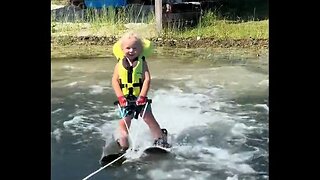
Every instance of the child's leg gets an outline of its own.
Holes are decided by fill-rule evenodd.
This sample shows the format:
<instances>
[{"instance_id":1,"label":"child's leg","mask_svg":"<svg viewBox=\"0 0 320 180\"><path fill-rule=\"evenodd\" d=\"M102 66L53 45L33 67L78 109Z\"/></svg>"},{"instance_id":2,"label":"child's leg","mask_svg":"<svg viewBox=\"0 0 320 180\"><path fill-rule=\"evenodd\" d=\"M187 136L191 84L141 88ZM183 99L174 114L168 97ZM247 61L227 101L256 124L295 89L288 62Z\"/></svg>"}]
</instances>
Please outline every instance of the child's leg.
<instances>
[{"instance_id":1,"label":"child's leg","mask_svg":"<svg viewBox=\"0 0 320 180\"><path fill-rule=\"evenodd\" d=\"M120 134L119 143L123 150L124 148L124 150L128 149L129 145L128 136L128 131L126 125L127 123L128 128L130 128L130 127L132 116L128 116L120 120L119 124L119 128ZM125 123L126 121L126 124Z\"/></svg>"},{"instance_id":2,"label":"child's leg","mask_svg":"<svg viewBox=\"0 0 320 180\"><path fill-rule=\"evenodd\" d=\"M147 125L148 125L154 139L158 139L162 137L162 131L158 123L154 117L152 112L151 109L150 110L146 110L145 115L144 113L144 118L143 118Z\"/></svg>"},{"instance_id":3,"label":"child's leg","mask_svg":"<svg viewBox=\"0 0 320 180\"><path fill-rule=\"evenodd\" d=\"M154 140L154 145L158 146L167 147L167 148L171 147L171 145L167 143L167 130L165 129L161 129L158 123L154 117L151 108L151 106L148 106L143 118L147 125L148 125L153 137L155 141ZM144 112L141 112L141 116L143 113Z\"/></svg>"}]
</instances>

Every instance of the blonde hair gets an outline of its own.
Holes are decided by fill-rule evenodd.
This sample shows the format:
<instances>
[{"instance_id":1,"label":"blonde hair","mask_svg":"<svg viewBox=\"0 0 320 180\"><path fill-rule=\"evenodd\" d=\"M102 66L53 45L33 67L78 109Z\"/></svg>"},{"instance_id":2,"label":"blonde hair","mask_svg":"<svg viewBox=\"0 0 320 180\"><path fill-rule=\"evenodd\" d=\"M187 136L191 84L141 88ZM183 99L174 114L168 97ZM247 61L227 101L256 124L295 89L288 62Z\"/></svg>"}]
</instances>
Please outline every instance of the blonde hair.
<instances>
[{"instance_id":1,"label":"blonde hair","mask_svg":"<svg viewBox=\"0 0 320 180\"><path fill-rule=\"evenodd\" d=\"M141 48L143 48L143 43L141 37L136 33L132 31L125 33L119 40L121 48L124 41L129 39L133 39L140 44Z\"/></svg>"},{"instance_id":2,"label":"blonde hair","mask_svg":"<svg viewBox=\"0 0 320 180\"><path fill-rule=\"evenodd\" d=\"M146 57L149 57L152 53L154 49L153 43L150 41L138 35L137 33L131 31L126 33L113 45L113 53L117 59L122 59L125 55L122 48L123 48L122 45L124 41L132 38L141 45L141 51L143 51L139 54L142 55Z\"/></svg>"}]
</instances>

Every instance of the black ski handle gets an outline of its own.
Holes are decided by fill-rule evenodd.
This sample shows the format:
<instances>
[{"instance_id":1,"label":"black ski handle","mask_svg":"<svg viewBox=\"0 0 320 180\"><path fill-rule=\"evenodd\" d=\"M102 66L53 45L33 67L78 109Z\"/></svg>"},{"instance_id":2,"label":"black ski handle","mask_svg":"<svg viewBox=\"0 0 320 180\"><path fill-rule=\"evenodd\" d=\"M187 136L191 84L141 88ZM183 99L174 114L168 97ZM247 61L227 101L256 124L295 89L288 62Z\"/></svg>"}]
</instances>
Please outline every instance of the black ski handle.
<instances>
[{"instance_id":1,"label":"black ski handle","mask_svg":"<svg viewBox=\"0 0 320 180\"><path fill-rule=\"evenodd\" d=\"M128 104L127 106L133 105L137 104L135 102L137 101L133 100L135 101L129 100L127 100ZM149 104L152 103L152 99L147 99L147 101ZM118 99L117 101L114 102L114 105L118 105L119 103Z\"/></svg>"}]
</instances>

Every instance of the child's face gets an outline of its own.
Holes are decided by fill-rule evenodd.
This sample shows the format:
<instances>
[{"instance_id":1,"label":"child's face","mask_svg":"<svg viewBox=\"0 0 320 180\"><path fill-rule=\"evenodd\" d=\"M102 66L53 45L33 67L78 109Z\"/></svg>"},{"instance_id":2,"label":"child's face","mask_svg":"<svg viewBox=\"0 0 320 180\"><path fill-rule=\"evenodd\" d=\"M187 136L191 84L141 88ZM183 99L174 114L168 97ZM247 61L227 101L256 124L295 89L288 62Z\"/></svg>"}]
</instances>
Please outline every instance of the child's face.
<instances>
[{"instance_id":1,"label":"child's face","mask_svg":"<svg viewBox=\"0 0 320 180\"><path fill-rule=\"evenodd\" d=\"M122 43L122 49L126 57L130 59L131 60L132 60L139 56L142 50L142 47L140 43L136 39L132 38L128 39L125 39Z\"/></svg>"}]
</instances>

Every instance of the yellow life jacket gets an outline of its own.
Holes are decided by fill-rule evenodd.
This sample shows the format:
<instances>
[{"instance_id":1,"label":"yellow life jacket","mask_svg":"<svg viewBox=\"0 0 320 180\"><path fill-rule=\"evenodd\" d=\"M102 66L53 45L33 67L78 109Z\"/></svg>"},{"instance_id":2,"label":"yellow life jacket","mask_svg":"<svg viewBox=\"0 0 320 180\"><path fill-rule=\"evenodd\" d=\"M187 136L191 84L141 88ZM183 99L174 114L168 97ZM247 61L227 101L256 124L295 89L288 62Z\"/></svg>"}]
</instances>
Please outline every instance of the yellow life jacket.
<instances>
[{"instance_id":1,"label":"yellow life jacket","mask_svg":"<svg viewBox=\"0 0 320 180\"><path fill-rule=\"evenodd\" d=\"M124 58L118 62L118 67L119 81L120 87L125 97L127 97L129 95L133 95L136 97L138 97L141 91L141 90L143 83L143 66L144 56L142 57L138 57L136 61L137 61L137 63L134 67L130 66L126 69L123 64L124 64L124 61L128 61Z\"/></svg>"},{"instance_id":2,"label":"yellow life jacket","mask_svg":"<svg viewBox=\"0 0 320 180\"><path fill-rule=\"evenodd\" d=\"M113 53L117 59L119 64L118 65L118 71L119 77L120 87L124 95L124 96L133 95L137 97L139 96L143 83L143 62L147 56L151 55L153 51L153 47L151 41L147 40L148 39L144 39L142 40L143 44L143 47L142 52L138 58L136 59L137 63L134 67L130 67L126 69L123 65L124 61L126 61L124 52L122 51L120 42L119 41L114 44L113 49Z\"/></svg>"}]
</instances>

